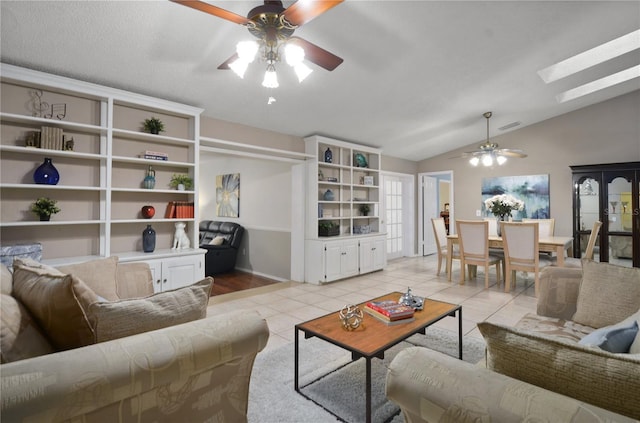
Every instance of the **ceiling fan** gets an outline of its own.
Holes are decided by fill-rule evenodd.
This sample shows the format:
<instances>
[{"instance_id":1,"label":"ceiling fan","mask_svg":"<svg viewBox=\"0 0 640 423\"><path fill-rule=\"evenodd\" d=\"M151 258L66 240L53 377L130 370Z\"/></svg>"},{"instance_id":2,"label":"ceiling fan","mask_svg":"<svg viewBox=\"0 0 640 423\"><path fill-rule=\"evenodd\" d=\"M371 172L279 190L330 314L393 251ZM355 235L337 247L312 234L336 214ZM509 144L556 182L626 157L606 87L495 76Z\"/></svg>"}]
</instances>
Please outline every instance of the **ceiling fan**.
<instances>
[{"instance_id":1,"label":"ceiling fan","mask_svg":"<svg viewBox=\"0 0 640 423\"><path fill-rule=\"evenodd\" d=\"M277 87L277 80L268 82L269 72L273 72L272 78L275 78L275 64L281 60L279 48L285 44L288 50L290 45L293 53L286 52L287 63L294 67L300 81L312 71L304 65L296 67L304 58L329 71L333 70L342 63L343 59L302 38L293 35L294 31L345 0L300 0L285 8L280 0L265 0L263 4L252 9L245 17L202 1L184 0L170 0L176 3L201 11L244 26L248 29L251 34L258 39L257 44L253 42L242 42L238 44L236 53L220 65L217 69L232 69L242 77L248 63L252 62L258 50L261 51L261 57L267 64L267 71L263 85L273 88ZM299 69L304 76L302 78Z\"/></svg>"},{"instance_id":2,"label":"ceiling fan","mask_svg":"<svg viewBox=\"0 0 640 423\"><path fill-rule=\"evenodd\" d=\"M479 145L478 151L464 152L462 155L463 158L470 157L469 161L471 165L476 166L481 163L485 166L492 166L496 161L499 166L506 162L508 157L517 158L523 158L528 156L521 150L517 149L511 149L499 148L498 144L489 141L489 120L492 116L492 112L486 112L482 115L487 119L487 137L485 143Z\"/></svg>"}]
</instances>

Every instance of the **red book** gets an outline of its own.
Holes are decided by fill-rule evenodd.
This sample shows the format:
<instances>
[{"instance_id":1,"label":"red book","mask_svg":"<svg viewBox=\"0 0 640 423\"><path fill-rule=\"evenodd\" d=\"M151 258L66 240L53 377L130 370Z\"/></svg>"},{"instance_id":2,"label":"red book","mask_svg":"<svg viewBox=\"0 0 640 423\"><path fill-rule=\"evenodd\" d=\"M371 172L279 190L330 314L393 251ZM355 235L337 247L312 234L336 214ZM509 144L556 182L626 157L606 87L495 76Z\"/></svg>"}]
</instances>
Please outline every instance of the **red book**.
<instances>
[{"instance_id":1,"label":"red book","mask_svg":"<svg viewBox=\"0 0 640 423\"><path fill-rule=\"evenodd\" d=\"M389 318L389 320L396 320L408 318L413 317L414 313L414 309L410 307L403 304L400 304L395 301L389 300L385 301L369 302L364 306L376 311L376 312L385 316Z\"/></svg>"}]
</instances>

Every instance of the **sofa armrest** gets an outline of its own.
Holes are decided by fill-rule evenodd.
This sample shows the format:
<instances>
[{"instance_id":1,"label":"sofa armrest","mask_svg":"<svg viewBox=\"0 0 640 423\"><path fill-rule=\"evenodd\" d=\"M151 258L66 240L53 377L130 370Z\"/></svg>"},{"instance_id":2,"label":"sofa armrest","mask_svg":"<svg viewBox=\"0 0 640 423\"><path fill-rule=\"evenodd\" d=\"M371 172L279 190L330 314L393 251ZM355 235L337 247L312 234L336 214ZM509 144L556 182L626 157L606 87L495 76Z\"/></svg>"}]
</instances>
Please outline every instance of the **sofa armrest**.
<instances>
[{"instance_id":1,"label":"sofa armrest","mask_svg":"<svg viewBox=\"0 0 640 423\"><path fill-rule=\"evenodd\" d=\"M552 266L543 268L540 274L537 308L537 314L542 316L558 318L566 320L571 320L576 311L576 307L580 286L582 279L582 269L557 267Z\"/></svg>"},{"instance_id":2,"label":"sofa armrest","mask_svg":"<svg viewBox=\"0 0 640 423\"><path fill-rule=\"evenodd\" d=\"M59 421L70 419L81 421L205 421L212 418L218 421L246 421L246 416L250 375L256 354L265 347L269 334L266 322L255 312L238 311L215 316L188 323L76 349L1 365L2 397L2 418L12 422L33 421Z\"/></svg>"},{"instance_id":3,"label":"sofa armrest","mask_svg":"<svg viewBox=\"0 0 640 423\"><path fill-rule=\"evenodd\" d=\"M388 398L400 406L406 423L454 421L493 421L497 422L518 421L562 421L597 422L604 421L629 422L634 421L563 395L555 393L492 371L422 347L411 347L400 352L393 360L387 373L386 392Z\"/></svg>"}]
</instances>

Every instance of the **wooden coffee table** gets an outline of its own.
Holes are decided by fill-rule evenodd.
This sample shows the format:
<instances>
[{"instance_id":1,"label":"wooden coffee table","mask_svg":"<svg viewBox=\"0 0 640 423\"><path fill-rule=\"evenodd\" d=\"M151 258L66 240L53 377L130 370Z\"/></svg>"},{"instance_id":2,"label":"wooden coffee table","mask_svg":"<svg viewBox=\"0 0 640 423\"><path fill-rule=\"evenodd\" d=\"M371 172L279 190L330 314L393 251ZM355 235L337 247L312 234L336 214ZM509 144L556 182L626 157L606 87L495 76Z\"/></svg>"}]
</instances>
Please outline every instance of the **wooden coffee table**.
<instances>
[{"instance_id":1,"label":"wooden coffee table","mask_svg":"<svg viewBox=\"0 0 640 423\"><path fill-rule=\"evenodd\" d=\"M415 312L415 320L405 323L393 325L387 325L374 317L364 313L364 319L361 327L353 331L348 331L342 327L339 317L339 311L296 325L294 329L295 333L295 364L294 387L297 392L306 397L299 389L299 331L303 332L306 339L312 337L317 337L351 352L353 361L363 357L366 362L366 422L371 423L371 359L376 358L383 359L385 351L402 341L417 333L425 334L427 327L448 316L458 317L459 358L462 359L462 306L433 300L425 299L423 310ZM369 301L393 300L397 302L403 293L394 292ZM366 302L357 305L362 309Z\"/></svg>"}]
</instances>

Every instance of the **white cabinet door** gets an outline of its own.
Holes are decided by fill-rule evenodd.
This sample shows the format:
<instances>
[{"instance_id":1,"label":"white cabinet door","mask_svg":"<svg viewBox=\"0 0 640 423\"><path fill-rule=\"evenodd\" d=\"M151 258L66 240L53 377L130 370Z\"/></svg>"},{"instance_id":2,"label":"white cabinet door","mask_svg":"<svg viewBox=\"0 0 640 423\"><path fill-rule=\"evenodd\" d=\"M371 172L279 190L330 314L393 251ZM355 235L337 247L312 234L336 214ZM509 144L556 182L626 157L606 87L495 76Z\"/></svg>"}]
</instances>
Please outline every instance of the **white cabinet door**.
<instances>
[{"instance_id":1,"label":"white cabinet door","mask_svg":"<svg viewBox=\"0 0 640 423\"><path fill-rule=\"evenodd\" d=\"M342 278L357 275L359 273L358 240L344 242L342 246L341 267L341 274Z\"/></svg>"},{"instance_id":2,"label":"white cabinet door","mask_svg":"<svg viewBox=\"0 0 640 423\"><path fill-rule=\"evenodd\" d=\"M342 277L342 243L338 242L326 242L324 250L324 261L325 265L324 270L324 281L331 281L339 279Z\"/></svg>"},{"instance_id":3,"label":"white cabinet door","mask_svg":"<svg viewBox=\"0 0 640 423\"><path fill-rule=\"evenodd\" d=\"M382 269L386 266L386 243L384 237L371 237L371 238L360 239L360 248L359 252L360 262L360 273L366 273Z\"/></svg>"},{"instance_id":4,"label":"white cabinet door","mask_svg":"<svg viewBox=\"0 0 640 423\"><path fill-rule=\"evenodd\" d=\"M175 289L192 284L204 278L204 255L198 254L165 259L149 260L143 261L149 265L151 270L154 289L154 292L161 292Z\"/></svg>"}]
</instances>

